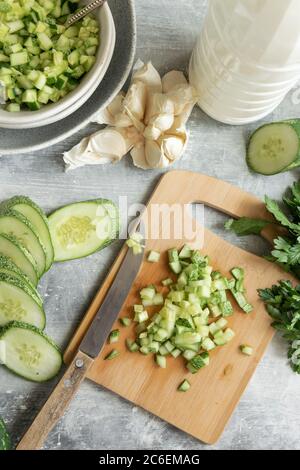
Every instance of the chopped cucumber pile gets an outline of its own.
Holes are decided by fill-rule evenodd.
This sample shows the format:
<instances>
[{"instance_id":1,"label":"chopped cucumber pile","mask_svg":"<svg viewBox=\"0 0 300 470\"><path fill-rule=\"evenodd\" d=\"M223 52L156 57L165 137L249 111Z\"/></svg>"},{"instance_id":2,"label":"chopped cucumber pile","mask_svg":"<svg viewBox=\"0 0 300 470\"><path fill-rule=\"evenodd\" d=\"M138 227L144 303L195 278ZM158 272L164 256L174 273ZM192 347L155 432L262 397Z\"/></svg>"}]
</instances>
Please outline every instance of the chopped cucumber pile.
<instances>
[{"instance_id":1,"label":"chopped cucumber pile","mask_svg":"<svg viewBox=\"0 0 300 470\"><path fill-rule=\"evenodd\" d=\"M232 294L238 305L245 313L249 313L254 309L245 298L244 275L244 269L235 267L231 270L232 278L228 279L209 265L209 259L197 250L193 250L185 245L180 252L176 248L168 251L170 269L178 276L175 282L170 277L162 282L163 286L168 288L168 292L158 292L154 284L140 290L141 303L133 306L134 320L138 324L135 330L136 336L135 340L126 339L126 345L130 352L139 352L144 355L155 354L156 364L161 368L167 368L167 357L177 357L182 356L186 361L186 366L190 373L195 374L204 367L209 366L209 353L217 347L226 345L234 338L235 334L228 324L228 319L233 313L233 307L227 293ZM160 306L160 310L150 317L147 307ZM185 380L179 387L179 391L187 391L191 385Z\"/></svg>"},{"instance_id":2,"label":"chopped cucumber pile","mask_svg":"<svg viewBox=\"0 0 300 470\"><path fill-rule=\"evenodd\" d=\"M99 24L93 17L87 16L67 29L64 24L69 14L77 9L79 0L5 0L0 2L0 81L6 88L6 110L12 112L19 112L22 108L29 109L34 111L49 103L58 101L76 88L81 79L94 65L99 42Z\"/></svg>"}]
</instances>

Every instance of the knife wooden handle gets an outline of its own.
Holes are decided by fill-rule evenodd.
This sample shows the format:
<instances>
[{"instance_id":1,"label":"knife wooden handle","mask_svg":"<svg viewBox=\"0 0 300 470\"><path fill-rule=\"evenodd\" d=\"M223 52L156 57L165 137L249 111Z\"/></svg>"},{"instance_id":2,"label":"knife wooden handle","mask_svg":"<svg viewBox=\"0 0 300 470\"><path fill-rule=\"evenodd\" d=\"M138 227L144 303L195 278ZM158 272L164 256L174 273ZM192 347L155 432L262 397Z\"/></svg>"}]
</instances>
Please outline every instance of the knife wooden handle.
<instances>
[{"instance_id":1,"label":"knife wooden handle","mask_svg":"<svg viewBox=\"0 0 300 470\"><path fill-rule=\"evenodd\" d=\"M17 446L15 450L37 450L41 448L50 431L61 418L86 375L94 360L85 354L79 351L69 366L64 375L36 417L34 421Z\"/></svg>"}]
</instances>

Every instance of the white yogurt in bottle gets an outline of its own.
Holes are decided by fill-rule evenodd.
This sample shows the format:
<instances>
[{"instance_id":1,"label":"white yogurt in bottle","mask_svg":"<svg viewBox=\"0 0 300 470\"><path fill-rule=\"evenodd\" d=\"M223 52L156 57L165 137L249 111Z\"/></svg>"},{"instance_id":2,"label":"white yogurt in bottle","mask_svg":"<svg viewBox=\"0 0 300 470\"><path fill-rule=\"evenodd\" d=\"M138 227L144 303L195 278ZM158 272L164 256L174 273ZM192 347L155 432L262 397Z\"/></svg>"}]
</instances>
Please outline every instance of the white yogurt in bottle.
<instances>
[{"instance_id":1,"label":"white yogurt in bottle","mask_svg":"<svg viewBox=\"0 0 300 470\"><path fill-rule=\"evenodd\" d=\"M219 121L230 124L244 124L258 120L274 110L300 78L300 0L210 0L208 14L191 58L189 75L191 84L198 90L200 97L198 105L209 115Z\"/></svg>"}]
</instances>

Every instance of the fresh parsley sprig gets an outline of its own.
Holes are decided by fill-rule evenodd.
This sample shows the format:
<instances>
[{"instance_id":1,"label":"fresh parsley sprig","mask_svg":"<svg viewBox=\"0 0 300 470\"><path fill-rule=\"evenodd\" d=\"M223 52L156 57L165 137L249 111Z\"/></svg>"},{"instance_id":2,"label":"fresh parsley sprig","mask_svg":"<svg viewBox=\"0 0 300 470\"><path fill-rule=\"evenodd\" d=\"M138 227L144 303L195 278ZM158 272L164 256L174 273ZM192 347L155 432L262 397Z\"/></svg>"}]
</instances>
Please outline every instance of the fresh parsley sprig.
<instances>
[{"instance_id":1,"label":"fresh parsley sprig","mask_svg":"<svg viewBox=\"0 0 300 470\"><path fill-rule=\"evenodd\" d=\"M281 266L285 271L290 272L300 279L300 180L289 189L289 195L283 197L284 209L281 209L278 203L266 196L265 199L266 208L274 219L273 223L284 229L284 234L273 240L274 246L270 255L266 257L269 260L275 262ZM234 232L239 236L254 234L258 235L272 222L261 219L241 218L238 220L231 219L224 224L226 229Z\"/></svg>"},{"instance_id":2,"label":"fresh parsley sprig","mask_svg":"<svg viewBox=\"0 0 300 470\"><path fill-rule=\"evenodd\" d=\"M300 285L294 287L290 281L280 281L278 285L273 285L272 288L263 289L259 289L258 292L261 299L265 303L267 312L273 320L272 326L277 330L283 333L283 337L288 343L288 358L294 372L300 374Z\"/></svg>"}]
</instances>

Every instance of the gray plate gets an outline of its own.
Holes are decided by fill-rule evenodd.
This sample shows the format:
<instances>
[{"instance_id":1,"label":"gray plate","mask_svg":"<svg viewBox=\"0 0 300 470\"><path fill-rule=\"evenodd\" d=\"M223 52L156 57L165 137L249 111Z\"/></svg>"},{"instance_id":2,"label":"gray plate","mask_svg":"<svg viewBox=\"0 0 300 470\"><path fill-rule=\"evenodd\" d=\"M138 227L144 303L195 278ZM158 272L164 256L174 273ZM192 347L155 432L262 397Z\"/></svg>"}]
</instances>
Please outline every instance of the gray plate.
<instances>
[{"instance_id":1,"label":"gray plate","mask_svg":"<svg viewBox=\"0 0 300 470\"><path fill-rule=\"evenodd\" d=\"M89 100L78 110L66 118L56 123L37 128L20 130L12 129L0 129L0 153L5 155L32 152L55 144L65 139L87 125L92 117L99 108L106 106L109 101L119 92L125 83L133 64L135 54L136 42L136 20L135 15L134 0L108 0L114 19L117 33L115 50L112 61L106 74L102 82Z\"/></svg>"}]
</instances>

